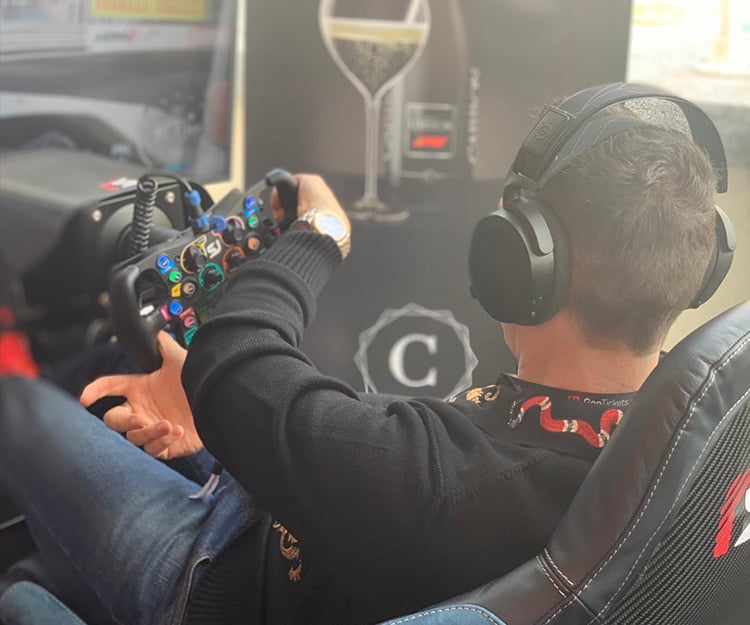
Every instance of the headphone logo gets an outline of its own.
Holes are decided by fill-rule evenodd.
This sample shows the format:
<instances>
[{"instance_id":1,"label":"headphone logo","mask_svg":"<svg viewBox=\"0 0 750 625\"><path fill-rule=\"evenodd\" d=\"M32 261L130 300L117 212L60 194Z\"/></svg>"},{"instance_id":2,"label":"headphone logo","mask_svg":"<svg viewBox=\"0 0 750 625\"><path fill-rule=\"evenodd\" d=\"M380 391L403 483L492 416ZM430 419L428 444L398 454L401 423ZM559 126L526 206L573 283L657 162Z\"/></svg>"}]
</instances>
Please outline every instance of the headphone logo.
<instances>
[{"instance_id":1,"label":"headphone logo","mask_svg":"<svg viewBox=\"0 0 750 625\"><path fill-rule=\"evenodd\" d=\"M546 122L542 122L536 126L534 134L534 138L539 141L544 141L547 137L551 131L551 125Z\"/></svg>"}]
</instances>

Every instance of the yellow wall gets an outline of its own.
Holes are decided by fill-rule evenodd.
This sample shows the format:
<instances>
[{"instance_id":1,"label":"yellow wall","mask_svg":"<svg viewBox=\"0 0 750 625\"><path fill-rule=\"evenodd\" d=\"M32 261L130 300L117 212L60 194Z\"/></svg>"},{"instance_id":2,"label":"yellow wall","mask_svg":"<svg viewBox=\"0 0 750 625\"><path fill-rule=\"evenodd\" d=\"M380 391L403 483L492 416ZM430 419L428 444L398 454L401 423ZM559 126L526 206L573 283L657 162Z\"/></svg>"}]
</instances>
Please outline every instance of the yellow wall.
<instances>
[{"instance_id":1,"label":"yellow wall","mask_svg":"<svg viewBox=\"0 0 750 625\"><path fill-rule=\"evenodd\" d=\"M245 118L246 114L245 81L245 45L246 33L245 29L246 11L246 2L239 0L237 11L237 25L234 74L234 81L232 121L232 146L230 176L228 181L206 185L207 189L215 201L221 198L234 188L244 190L246 186L245 175Z\"/></svg>"}]
</instances>

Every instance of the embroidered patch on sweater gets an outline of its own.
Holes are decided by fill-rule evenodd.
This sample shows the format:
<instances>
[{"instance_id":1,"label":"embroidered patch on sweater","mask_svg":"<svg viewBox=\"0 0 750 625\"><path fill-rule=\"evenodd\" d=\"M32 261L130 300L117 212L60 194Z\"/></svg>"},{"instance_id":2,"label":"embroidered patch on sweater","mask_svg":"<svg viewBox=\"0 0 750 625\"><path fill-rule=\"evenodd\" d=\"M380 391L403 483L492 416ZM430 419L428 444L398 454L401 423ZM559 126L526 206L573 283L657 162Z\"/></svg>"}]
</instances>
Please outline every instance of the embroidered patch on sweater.
<instances>
[{"instance_id":1,"label":"embroidered patch on sweater","mask_svg":"<svg viewBox=\"0 0 750 625\"><path fill-rule=\"evenodd\" d=\"M471 402L476 405L480 405L484 403L494 402L498 398L500 390L498 385L489 385L491 386L477 387L464 392L449 399L449 403L454 403L459 400L463 400Z\"/></svg>"},{"instance_id":2,"label":"embroidered patch on sweater","mask_svg":"<svg viewBox=\"0 0 750 625\"><path fill-rule=\"evenodd\" d=\"M299 542L280 522L275 521L272 526L279 534L279 547L281 555L286 559L293 562L291 567L288 572L288 577L291 582L297 582L301 581L302 567L301 551L299 546Z\"/></svg>"},{"instance_id":3,"label":"embroidered patch on sweater","mask_svg":"<svg viewBox=\"0 0 750 625\"><path fill-rule=\"evenodd\" d=\"M597 448L603 448L609 440L613 429L621 420L623 416L623 411L617 408L611 408L606 410L601 414L598 431L583 419L571 418L557 418L553 417L552 402L549 396L537 395L525 400L517 410L517 401L512 405L508 425L512 430L520 425L528 411L534 408L539 408L539 425L546 431L556 433L571 433L579 435L591 446Z\"/></svg>"}]
</instances>

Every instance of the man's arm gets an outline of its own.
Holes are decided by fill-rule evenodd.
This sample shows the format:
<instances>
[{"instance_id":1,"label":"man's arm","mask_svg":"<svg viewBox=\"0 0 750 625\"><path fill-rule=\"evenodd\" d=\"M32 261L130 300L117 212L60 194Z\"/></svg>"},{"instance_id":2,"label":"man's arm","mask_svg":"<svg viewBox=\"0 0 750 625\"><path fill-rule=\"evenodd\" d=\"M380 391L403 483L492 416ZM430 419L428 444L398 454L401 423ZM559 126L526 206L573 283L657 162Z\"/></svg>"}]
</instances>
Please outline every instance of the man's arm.
<instances>
[{"instance_id":1,"label":"man's arm","mask_svg":"<svg viewBox=\"0 0 750 625\"><path fill-rule=\"evenodd\" d=\"M471 587L502 572L542 546L577 481L571 478L570 462L550 451L527 449L488 437L454 406L438 399L401 400L373 395L358 396L349 386L316 370L299 348L303 332L314 316L316 298L342 258L334 241L311 232L288 232L259 259L244 265L231 281L212 318L201 327L191 345L182 378L203 442L231 474L299 539L302 551L314 556L343 585L364 598L377 588L379 600L400 592L426 604Z\"/></svg>"},{"instance_id":2,"label":"man's arm","mask_svg":"<svg viewBox=\"0 0 750 625\"><path fill-rule=\"evenodd\" d=\"M317 371L299 349L303 330L313 317L316 297L328 277L341 261L334 242L312 233L291 231L258 260L247 264L235 275L212 319L203 325L193 341L183 373L183 380L202 440L233 476L332 570L351 570L352 575L374 575L376 579L356 579L355 585L384 582L366 561L367 555L376 552L381 562L401 560L406 549L416 548L439 483L439 461L434 436L435 416L418 403L396 402L377 405L360 401L355 392L344 384Z\"/></svg>"},{"instance_id":3,"label":"man's arm","mask_svg":"<svg viewBox=\"0 0 750 625\"><path fill-rule=\"evenodd\" d=\"M419 549L423 531L443 487L438 438L451 439L445 432L445 417L419 403L368 396L366 403L344 383L320 373L299 349L303 332L314 316L318 295L343 258L333 239L313 232L289 231L256 261L245 264L234 276L211 319L201 327L191 345L182 378L202 440L235 478L300 539L302 545L342 581L362 590L374 584L383 589L399 577L388 563L407 562L410 550ZM329 188L317 177L300 176L298 215L315 208L336 212L346 218ZM449 413L456 413L449 405L438 402Z\"/></svg>"},{"instance_id":4,"label":"man's arm","mask_svg":"<svg viewBox=\"0 0 750 625\"><path fill-rule=\"evenodd\" d=\"M299 349L303 332L314 316L317 296L341 261L341 252L332 239L312 232L289 231L257 260L245 264L231 280L212 318L201 327L192 343L181 377L201 436L208 449L249 492L299 539L303 550L313 555L343 584L365 596L375 587L383 598L389 590L398 591L402 576L426 575L424 568L455 546L455 537L466 531L495 535L501 514L515 493L513 484L499 486L512 471L523 472L530 465L528 455L507 450L507 462L499 461L496 446L453 406L437 399L409 400L368 394L361 398L344 383L319 372ZM300 211L315 208L331 209L325 199L336 201L326 186L321 207L306 194L306 177L300 177ZM464 567L454 573L463 580ZM435 587L431 599L441 594ZM484 502L489 491L493 501ZM463 586L452 585L447 593Z\"/></svg>"}]
</instances>

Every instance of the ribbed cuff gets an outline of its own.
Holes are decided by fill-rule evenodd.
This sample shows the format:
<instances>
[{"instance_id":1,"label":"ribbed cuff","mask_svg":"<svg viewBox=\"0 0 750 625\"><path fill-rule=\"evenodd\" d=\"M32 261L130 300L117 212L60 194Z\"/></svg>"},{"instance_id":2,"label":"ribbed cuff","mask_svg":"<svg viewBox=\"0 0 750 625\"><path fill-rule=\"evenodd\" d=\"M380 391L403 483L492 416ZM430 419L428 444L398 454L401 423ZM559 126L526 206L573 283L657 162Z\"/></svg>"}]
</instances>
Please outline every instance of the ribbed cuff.
<instances>
[{"instance_id":1,"label":"ribbed cuff","mask_svg":"<svg viewBox=\"0 0 750 625\"><path fill-rule=\"evenodd\" d=\"M286 233L267 250L257 262L270 261L284 266L298 275L302 281L308 285L315 297L319 295L332 273L338 268L342 261L341 253L336 243L330 237L311 232L294 230Z\"/></svg>"}]
</instances>

